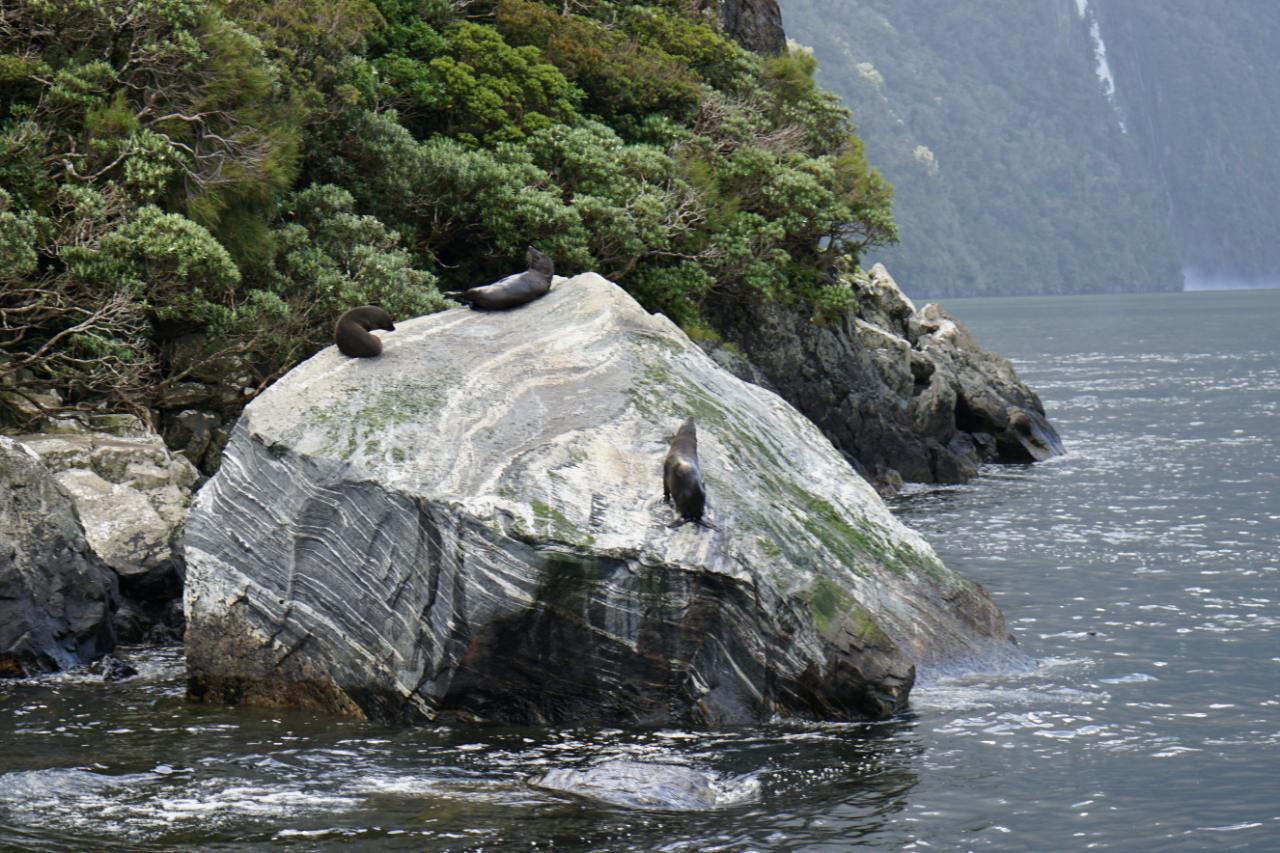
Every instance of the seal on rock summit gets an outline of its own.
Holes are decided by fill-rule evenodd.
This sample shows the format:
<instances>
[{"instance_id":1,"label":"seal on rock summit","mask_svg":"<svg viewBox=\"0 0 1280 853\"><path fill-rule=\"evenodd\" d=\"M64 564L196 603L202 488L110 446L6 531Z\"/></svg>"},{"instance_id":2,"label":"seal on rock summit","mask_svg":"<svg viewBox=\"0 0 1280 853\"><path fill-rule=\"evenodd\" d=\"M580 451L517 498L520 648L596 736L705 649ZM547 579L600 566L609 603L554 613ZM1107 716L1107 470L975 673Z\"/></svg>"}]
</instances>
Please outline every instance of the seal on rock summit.
<instances>
[{"instance_id":1,"label":"seal on rock summit","mask_svg":"<svg viewBox=\"0 0 1280 853\"><path fill-rule=\"evenodd\" d=\"M530 245L526 253L527 271L505 277L496 282L458 292L445 292L445 297L470 304L473 309L490 310L505 310L521 306L546 294L550 289L555 268L551 259Z\"/></svg>"},{"instance_id":2,"label":"seal on rock summit","mask_svg":"<svg viewBox=\"0 0 1280 853\"><path fill-rule=\"evenodd\" d=\"M682 519L702 524L706 495L698 459L696 425L691 416L684 421L672 440L663 466L664 501L673 502Z\"/></svg>"},{"instance_id":3,"label":"seal on rock summit","mask_svg":"<svg viewBox=\"0 0 1280 853\"><path fill-rule=\"evenodd\" d=\"M379 338L371 334L368 330L375 329L394 331L395 327L391 317L382 307L367 305L351 309L344 313L335 324L334 335L336 345L345 356L361 358L379 356L382 351L382 344Z\"/></svg>"}]
</instances>

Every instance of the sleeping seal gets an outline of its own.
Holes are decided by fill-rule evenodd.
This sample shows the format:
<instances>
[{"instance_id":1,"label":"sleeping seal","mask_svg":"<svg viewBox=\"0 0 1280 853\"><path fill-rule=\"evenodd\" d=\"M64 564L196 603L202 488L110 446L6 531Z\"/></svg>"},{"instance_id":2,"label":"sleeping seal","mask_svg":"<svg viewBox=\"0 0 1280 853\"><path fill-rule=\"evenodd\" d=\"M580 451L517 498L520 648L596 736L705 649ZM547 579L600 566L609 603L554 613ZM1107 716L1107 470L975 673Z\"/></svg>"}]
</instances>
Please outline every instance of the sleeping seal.
<instances>
[{"instance_id":1,"label":"sleeping seal","mask_svg":"<svg viewBox=\"0 0 1280 853\"><path fill-rule=\"evenodd\" d=\"M369 333L368 329L376 329L394 331L395 327L392 318L385 310L378 306L366 305L349 310L340 317L335 325L334 336L336 345L343 354L352 357L375 357L382 353L382 345L379 338Z\"/></svg>"},{"instance_id":2,"label":"sleeping seal","mask_svg":"<svg viewBox=\"0 0 1280 853\"><path fill-rule=\"evenodd\" d=\"M491 284L474 287L458 292L445 292L445 296L456 301L469 303L473 309L494 310L506 310L526 304L546 294L551 286L554 267L551 259L530 245L525 253L528 269L524 272L511 275Z\"/></svg>"},{"instance_id":3,"label":"sleeping seal","mask_svg":"<svg viewBox=\"0 0 1280 853\"><path fill-rule=\"evenodd\" d=\"M694 420L691 416L681 426L672 440L663 465L664 502L674 501L675 508L683 520L702 524L706 495L698 459L696 426Z\"/></svg>"}]
</instances>

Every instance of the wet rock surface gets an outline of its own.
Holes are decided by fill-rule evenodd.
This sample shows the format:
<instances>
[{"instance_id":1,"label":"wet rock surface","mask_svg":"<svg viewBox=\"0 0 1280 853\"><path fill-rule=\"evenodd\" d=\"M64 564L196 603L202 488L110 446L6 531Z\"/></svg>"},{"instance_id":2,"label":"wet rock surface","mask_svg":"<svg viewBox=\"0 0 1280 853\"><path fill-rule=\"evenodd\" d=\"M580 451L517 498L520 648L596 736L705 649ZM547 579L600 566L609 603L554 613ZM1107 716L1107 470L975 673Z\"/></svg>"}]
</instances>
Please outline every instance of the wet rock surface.
<instances>
[{"instance_id":1,"label":"wet rock surface","mask_svg":"<svg viewBox=\"0 0 1280 853\"><path fill-rule=\"evenodd\" d=\"M138 675L138 670L133 665L121 659L109 654L90 664L88 668L89 672L100 677L105 682L119 681Z\"/></svg>"},{"instance_id":2,"label":"wet rock surface","mask_svg":"<svg viewBox=\"0 0 1280 853\"><path fill-rule=\"evenodd\" d=\"M1008 649L1003 617L981 588L945 569L922 538L902 526L814 426L777 396L721 370L665 318L647 314L617 286L589 273L559 282L549 295L517 311L481 313L460 309L398 323L379 359L347 360L331 346L300 366L251 403L237 425L218 474L197 494L186 528L189 695L199 699L305 706L393 721L455 717L505 721L717 724L785 717L840 719L884 716L904 706L916 664ZM670 434L686 416L696 416L712 529L680 524L661 500L661 464Z\"/></svg>"},{"instance_id":3,"label":"wet rock surface","mask_svg":"<svg viewBox=\"0 0 1280 853\"><path fill-rule=\"evenodd\" d=\"M0 676L20 676L69 668L93 660L114 649L115 642L111 619L117 596L115 576L95 554L87 542L71 496L26 445L0 435Z\"/></svg>"},{"instance_id":4,"label":"wet rock surface","mask_svg":"<svg viewBox=\"0 0 1280 853\"><path fill-rule=\"evenodd\" d=\"M709 772L685 765L625 760L610 760L585 768L554 768L532 782L535 787L571 795L622 808L661 811L701 811L741 804L755 797L759 790L759 783L751 777L723 780Z\"/></svg>"},{"instance_id":5,"label":"wet rock surface","mask_svg":"<svg viewBox=\"0 0 1280 853\"><path fill-rule=\"evenodd\" d=\"M882 265L877 264L867 275L846 278L860 301L857 311L818 325L798 310L787 306L737 302L716 308L716 325L750 362L750 372L734 371L751 382L765 378L766 384L811 419L869 480L890 492L900 481L954 483L972 478L983 462L1020 463L1039 461L1063 452L1062 442L1048 420L1039 397L1020 380L1008 359L982 349L962 325L932 303L918 309L901 291Z\"/></svg>"}]
</instances>

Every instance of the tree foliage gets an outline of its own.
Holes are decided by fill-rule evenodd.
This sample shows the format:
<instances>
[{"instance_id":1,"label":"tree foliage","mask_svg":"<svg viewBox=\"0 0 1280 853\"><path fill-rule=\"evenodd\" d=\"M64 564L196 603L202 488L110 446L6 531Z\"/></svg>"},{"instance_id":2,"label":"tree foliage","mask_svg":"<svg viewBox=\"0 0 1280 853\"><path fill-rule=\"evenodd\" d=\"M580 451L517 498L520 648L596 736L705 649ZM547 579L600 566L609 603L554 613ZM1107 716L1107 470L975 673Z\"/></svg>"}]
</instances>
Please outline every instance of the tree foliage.
<instances>
[{"instance_id":1,"label":"tree foliage","mask_svg":"<svg viewBox=\"0 0 1280 853\"><path fill-rule=\"evenodd\" d=\"M844 107L814 84L815 61L803 51L765 59L738 48L683 2L484 0L285 0L23 0L5 7L0 40L0 382L58 390L69 405L106 405L145 413L165 387L193 373L191 358L174 359L175 342L199 338L199 359L210 365L233 354L260 386L327 341L334 316L354 304L378 302L400 317L442 308L436 283L462 288L512 271L530 242L552 255L560 272L598 270L681 323L696 324L709 297L801 301L820 314L838 309L850 292L837 279L867 248L896 240L888 184L868 165Z\"/></svg>"}]
</instances>

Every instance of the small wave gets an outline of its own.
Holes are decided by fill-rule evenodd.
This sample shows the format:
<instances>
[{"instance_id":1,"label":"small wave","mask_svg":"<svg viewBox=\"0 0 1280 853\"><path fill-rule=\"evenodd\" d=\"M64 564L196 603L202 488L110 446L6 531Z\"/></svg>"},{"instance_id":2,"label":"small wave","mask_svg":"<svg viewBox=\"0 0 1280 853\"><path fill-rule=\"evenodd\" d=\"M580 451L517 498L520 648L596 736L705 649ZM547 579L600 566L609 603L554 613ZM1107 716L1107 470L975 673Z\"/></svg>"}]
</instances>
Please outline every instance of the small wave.
<instances>
[{"instance_id":1,"label":"small wave","mask_svg":"<svg viewBox=\"0 0 1280 853\"><path fill-rule=\"evenodd\" d=\"M51 802L60 802L82 797L96 797L114 788L130 787L150 778L148 774L109 775L82 768L50 768L38 770L15 771L0 775L0 803L11 808L22 808L28 805L46 805Z\"/></svg>"},{"instance_id":2,"label":"small wave","mask_svg":"<svg viewBox=\"0 0 1280 853\"><path fill-rule=\"evenodd\" d=\"M1035 707L1045 705L1081 705L1094 704L1106 701L1110 697L1104 692L1083 691L1072 688L1054 688L1039 690L1016 686L935 686L913 691L911 703L914 708L941 711L959 711L983 709Z\"/></svg>"},{"instance_id":3,"label":"small wave","mask_svg":"<svg viewBox=\"0 0 1280 853\"><path fill-rule=\"evenodd\" d=\"M0 776L0 807L24 824L73 832L116 833L137 839L185 825L205 827L252 818L278 818L348 810L361 805L363 799L297 787L257 784L237 779L221 779L193 784L188 773L162 765L150 773L111 775L83 768L60 768L13 772Z\"/></svg>"},{"instance_id":4,"label":"small wave","mask_svg":"<svg viewBox=\"0 0 1280 853\"><path fill-rule=\"evenodd\" d=\"M1145 673L1132 673L1127 675L1109 678L1098 679L1101 683L1117 685L1124 684L1150 682L1154 682L1160 680L1156 677Z\"/></svg>"}]
</instances>

